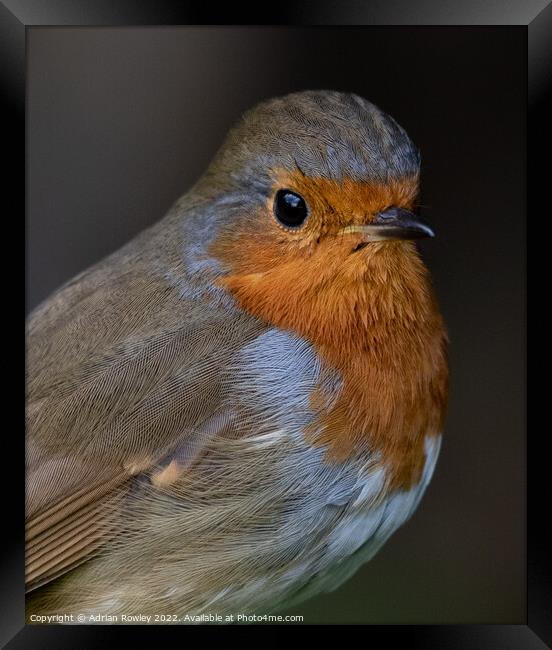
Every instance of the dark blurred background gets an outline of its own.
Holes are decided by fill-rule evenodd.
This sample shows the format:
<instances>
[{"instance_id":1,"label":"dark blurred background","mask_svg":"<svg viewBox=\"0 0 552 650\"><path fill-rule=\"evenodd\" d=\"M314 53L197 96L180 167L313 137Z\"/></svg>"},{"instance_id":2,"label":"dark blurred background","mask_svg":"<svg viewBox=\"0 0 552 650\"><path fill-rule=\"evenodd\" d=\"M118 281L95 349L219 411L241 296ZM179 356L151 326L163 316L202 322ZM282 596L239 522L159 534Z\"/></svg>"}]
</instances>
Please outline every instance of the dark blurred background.
<instances>
[{"instance_id":1,"label":"dark blurred background","mask_svg":"<svg viewBox=\"0 0 552 650\"><path fill-rule=\"evenodd\" d=\"M154 28L31 28L28 43L28 77L27 306L31 309L64 281L115 249L145 227L161 218L170 206L202 173L226 132L243 111L262 99L296 90L323 88L357 92L390 113L409 133L422 152L423 215L435 227L438 237L422 246L448 324L451 342L451 400L441 457L432 482L417 513L356 576L336 592L313 599L289 613L304 614L306 623L525 623L524 288L526 76L526 31L522 28L491 27L263 28Z\"/></svg>"}]
</instances>

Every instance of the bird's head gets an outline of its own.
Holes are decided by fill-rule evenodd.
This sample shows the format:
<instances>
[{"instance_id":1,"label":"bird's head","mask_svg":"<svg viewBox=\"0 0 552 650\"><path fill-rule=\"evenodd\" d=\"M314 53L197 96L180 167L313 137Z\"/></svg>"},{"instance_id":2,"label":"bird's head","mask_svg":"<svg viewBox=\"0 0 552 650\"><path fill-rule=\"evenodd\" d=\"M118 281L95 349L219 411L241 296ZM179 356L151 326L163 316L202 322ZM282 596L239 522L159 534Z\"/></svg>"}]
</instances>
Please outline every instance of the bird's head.
<instances>
[{"instance_id":1,"label":"bird's head","mask_svg":"<svg viewBox=\"0 0 552 650\"><path fill-rule=\"evenodd\" d=\"M247 113L233 129L198 187L214 198L206 252L224 269L218 280L245 310L275 325L289 329L321 345L364 346L368 339L388 334L389 321L424 319L433 307L424 267L411 240L434 234L414 213L418 189L420 156L407 134L395 121L372 104L356 95L322 91L300 92L262 103Z\"/></svg>"}]
</instances>

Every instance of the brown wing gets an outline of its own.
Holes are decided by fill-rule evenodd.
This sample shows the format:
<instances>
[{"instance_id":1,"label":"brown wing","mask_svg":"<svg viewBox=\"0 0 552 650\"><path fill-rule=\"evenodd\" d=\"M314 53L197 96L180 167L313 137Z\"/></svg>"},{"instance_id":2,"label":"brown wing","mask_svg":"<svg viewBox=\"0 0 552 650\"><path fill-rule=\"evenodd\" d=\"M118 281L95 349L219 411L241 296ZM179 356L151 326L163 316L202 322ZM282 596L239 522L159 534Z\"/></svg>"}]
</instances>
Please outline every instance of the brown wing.
<instances>
[{"instance_id":1,"label":"brown wing","mask_svg":"<svg viewBox=\"0 0 552 650\"><path fill-rule=\"evenodd\" d=\"M114 468L104 468L98 471L94 479L82 480L80 489L74 485L74 481L90 474L82 467L78 467L76 462L64 468L66 472L56 472L56 463L48 462L27 477L30 489L39 490L46 506L29 514L26 526L26 589L31 590L41 586L84 561L96 552L112 531L116 530L116 521L119 509L128 484L128 474ZM59 476L63 477L61 481L54 480Z\"/></svg>"},{"instance_id":2,"label":"brown wing","mask_svg":"<svg viewBox=\"0 0 552 650\"><path fill-rule=\"evenodd\" d=\"M174 279L181 275L177 254L147 253L158 245L153 239L142 239L74 280L33 313L28 325L27 390L27 487L26 572L28 589L34 589L78 565L100 549L105 540L117 534L118 522L136 477L164 465L170 457L196 454L207 434L213 434L224 396L220 376L232 353L258 332L259 324L244 316L206 307L201 301L183 298L180 283Z\"/></svg>"}]
</instances>

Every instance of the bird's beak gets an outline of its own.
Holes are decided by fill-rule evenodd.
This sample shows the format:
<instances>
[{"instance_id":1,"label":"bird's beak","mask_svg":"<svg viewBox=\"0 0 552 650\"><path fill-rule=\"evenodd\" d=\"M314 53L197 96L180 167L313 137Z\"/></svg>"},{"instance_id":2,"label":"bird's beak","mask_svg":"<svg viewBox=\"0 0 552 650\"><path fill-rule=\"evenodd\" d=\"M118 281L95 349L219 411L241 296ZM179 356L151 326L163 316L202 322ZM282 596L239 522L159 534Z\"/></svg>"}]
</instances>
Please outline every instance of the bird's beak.
<instances>
[{"instance_id":1,"label":"bird's beak","mask_svg":"<svg viewBox=\"0 0 552 650\"><path fill-rule=\"evenodd\" d=\"M431 238L435 236L433 230L427 225L420 221L417 215L407 210L395 207L391 207L377 214L376 219L369 224L361 225L350 225L343 228L339 231L339 234L357 233L362 235L365 242L390 240L392 239L399 240L407 240L423 238Z\"/></svg>"}]
</instances>

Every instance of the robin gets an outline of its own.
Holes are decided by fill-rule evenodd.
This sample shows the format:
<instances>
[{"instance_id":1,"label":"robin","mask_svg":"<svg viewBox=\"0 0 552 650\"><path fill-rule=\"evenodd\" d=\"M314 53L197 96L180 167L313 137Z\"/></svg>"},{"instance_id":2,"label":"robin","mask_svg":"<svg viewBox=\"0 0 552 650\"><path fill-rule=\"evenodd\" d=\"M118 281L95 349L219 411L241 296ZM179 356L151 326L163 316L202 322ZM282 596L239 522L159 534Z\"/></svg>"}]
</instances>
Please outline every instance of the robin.
<instances>
[{"instance_id":1,"label":"robin","mask_svg":"<svg viewBox=\"0 0 552 650\"><path fill-rule=\"evenodd\" d=\"M413 241L434 234L415 214L421 157L405 131L389 116L360 96L328 91L308 91L263 102L243 116L196 185L175 204L166 217L106 259L67 283L34 311L28 322L28 387L26 572L28 614L77 613L91 621L119 620L138 613L155 622L181 622L191 616L272 611L343 583L413 514L431 478L438 455L447 395L446 333L427 271Z\"/></svg>"}]
</instances>

